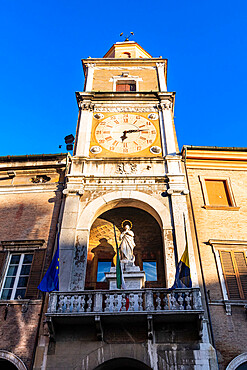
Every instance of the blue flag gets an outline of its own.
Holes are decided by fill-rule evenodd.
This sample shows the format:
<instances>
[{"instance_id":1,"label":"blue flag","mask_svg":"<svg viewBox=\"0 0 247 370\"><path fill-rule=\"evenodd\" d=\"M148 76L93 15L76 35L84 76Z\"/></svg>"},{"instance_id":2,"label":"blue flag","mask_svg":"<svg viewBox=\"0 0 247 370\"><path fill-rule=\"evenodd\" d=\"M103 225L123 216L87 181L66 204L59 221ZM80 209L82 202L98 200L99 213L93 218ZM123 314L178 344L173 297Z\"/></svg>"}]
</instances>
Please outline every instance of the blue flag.
<instances>
[{"instance_id":1,"label":"blue flag","mask_svg":"<svg viewBox=\"0 0 247 370\"><path fill-rule=\"evenodd\" d=\"M178 288L190 288L192 287L192 283L190 275L190 267L189 260L188 247L187 234L185 220L184 218L185 237L186 241L185 250L178 264L176 269L175 280L173 286L169 289L172 290Z\"/></svg>"},{"instance_id":2,"label":"blue flag","mask_svg":"<svg viewBox=\"0 0 247 370\"><path fill-rule=\"evenodd\" d=\"M55 290L58 291L59 289L59 234L58 232L57 239L57 249L50 265L45 275L40 283L38 287L38 289L44 292L51 292Z\"/></svg>"}]
</instances>

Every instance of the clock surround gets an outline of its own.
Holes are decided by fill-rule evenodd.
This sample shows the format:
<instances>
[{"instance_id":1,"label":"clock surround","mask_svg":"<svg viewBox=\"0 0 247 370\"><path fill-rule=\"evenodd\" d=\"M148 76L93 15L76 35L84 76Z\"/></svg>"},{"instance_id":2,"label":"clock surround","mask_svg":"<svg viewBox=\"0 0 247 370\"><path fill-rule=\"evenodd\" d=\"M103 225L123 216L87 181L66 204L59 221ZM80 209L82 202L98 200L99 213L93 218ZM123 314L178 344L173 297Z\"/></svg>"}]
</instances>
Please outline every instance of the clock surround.
<instances>
[{"instance_id":1,"label":"clock surround","mask_svg":"<svg viewBox=\"0 0 247 370\"><path fill-rule=\"evenodd\" d=\"M141 157L147 157L162 156L161 150L157 153L150 151L151 147L156 146L161 147L160 140L158 115L151 115L150 112L141 113L137 112L124 112L122 113L104 113L101 117L94 115L93 122L90 146L90 151L89 155L92 157L102 156L111 157L121 156L126 157L130 156ZM102 148L102 151L97 153L91 149L96 146Z\"/></svg>"}]
</instances>

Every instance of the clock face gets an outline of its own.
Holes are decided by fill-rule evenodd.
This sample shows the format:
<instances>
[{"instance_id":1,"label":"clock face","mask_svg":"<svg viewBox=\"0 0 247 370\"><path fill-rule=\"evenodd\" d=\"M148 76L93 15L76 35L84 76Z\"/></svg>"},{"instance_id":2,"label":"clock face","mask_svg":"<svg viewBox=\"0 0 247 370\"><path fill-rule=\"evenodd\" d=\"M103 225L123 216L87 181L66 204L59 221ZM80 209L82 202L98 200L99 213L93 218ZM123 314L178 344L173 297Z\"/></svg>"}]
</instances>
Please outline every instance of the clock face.
<instances>
[{"instance_id":1,"label":"clock face","mask_svg":"<svg viewBox=\"0 0 247 370\"><path fill-rule=\"evenodd\" d=\"M125 153L123 154L139 152L151 146L154 142L158 133L152 122L145 118L139 115L126 113L127 114L118 114L107 118L101 121L97 126L95 130L95 137L100 146L114 153Z\"/></svg>"}]
</instances>

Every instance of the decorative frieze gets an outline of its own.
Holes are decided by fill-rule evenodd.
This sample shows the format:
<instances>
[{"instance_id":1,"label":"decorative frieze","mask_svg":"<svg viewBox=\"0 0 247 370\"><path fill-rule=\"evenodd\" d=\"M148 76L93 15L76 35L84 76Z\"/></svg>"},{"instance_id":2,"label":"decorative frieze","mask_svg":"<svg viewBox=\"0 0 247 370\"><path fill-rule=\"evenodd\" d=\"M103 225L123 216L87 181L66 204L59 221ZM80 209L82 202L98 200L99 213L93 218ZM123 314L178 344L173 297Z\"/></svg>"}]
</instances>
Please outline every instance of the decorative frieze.
<instances>
[{"instance_id":1,"label":"decorative frieze","mask_svg":"<svg viewBox=\"0 0 247 370\"><path fill-rule=\"evenodd\" d=\"M107 105L101 106L103 105L97 105L99 106L95 106L94 111L97 112L137 112L139 113L144 112L142 113L149 112L156 112L158 111L157 107L153 105L151 106L139 107L141 106L137 106L121 105L123 106L115 105Z\"/></svg>"},{"instance_id":2,"label":"decorative frieze","mask_svg":"<svg viewBox=\"0 0 247 370\"><path fill-rule=\"evenodd\" d=\"M126 162L128 163L123 163L117 164L117 166L116 173L125 174L132 174L137 172L137 164L133 163L130 163Z\"/></svg>"}]
</instances>

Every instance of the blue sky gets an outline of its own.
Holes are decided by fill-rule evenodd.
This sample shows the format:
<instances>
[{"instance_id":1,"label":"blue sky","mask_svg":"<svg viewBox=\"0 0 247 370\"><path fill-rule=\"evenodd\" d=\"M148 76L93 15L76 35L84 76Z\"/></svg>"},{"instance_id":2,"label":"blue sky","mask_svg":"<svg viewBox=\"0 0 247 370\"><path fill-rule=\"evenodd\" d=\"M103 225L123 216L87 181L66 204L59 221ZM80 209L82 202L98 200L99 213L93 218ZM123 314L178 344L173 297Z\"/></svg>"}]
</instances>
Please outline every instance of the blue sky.
<instances>
[{"instance_id":1,"label":"blue sky","mask_svg":"<svg viewBox=\"0 0 247 370\"><path fill-rule=\"evenodd\" d=\"M0 30L1 34L0 59L1 80L0 98L1 146L0 155L11 155L65 152L64 137L71 133L75 134L78 110L74 92L83 90L83 76L80 58L95 57L102 57L114 42L121 40L119 33L132 31L136 34L132 38L153 56L162 56L168 59L168 91L176 91L175 121L180 149L183 144L246 147L246 88L247 84L246 69L247 1L243 0L230 1L226 0L211 1L188 0L166 1L138 1L127 2L115 1L39 0L0 0ZM64 145L59 150L59 144Z\"/></svg>"}]
</instances>

